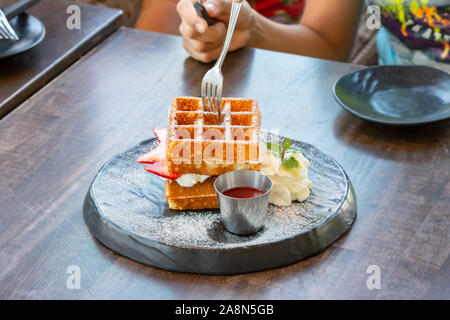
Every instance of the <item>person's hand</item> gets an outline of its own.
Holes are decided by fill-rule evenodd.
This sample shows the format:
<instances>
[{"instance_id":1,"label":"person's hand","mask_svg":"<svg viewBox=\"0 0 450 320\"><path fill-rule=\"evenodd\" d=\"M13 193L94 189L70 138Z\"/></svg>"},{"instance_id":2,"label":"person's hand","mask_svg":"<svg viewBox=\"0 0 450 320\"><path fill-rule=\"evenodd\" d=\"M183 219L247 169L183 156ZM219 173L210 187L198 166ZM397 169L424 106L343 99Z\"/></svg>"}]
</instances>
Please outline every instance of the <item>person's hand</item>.
<instances>
[{"instance_id":1,"label":"person's hand","mask_svg":"<svg viewBox=\"0 0 450 320\"><path fill-rule=\"evenodd\" d=\"M182 20L179 30L183 38L183 46L194 59L207 63L215 60L219 57L226 35L229 18L231 10L232 0L208 0L203 3L209 15L220 21L209 27L206 21L197 15L193 5L196 0L180 0L177 6L177 11ZM245 46L249 42L254 16L254 11L246 1L243 2L230 45L229 51L233 51Z\"/></svg>"}]
</instances>

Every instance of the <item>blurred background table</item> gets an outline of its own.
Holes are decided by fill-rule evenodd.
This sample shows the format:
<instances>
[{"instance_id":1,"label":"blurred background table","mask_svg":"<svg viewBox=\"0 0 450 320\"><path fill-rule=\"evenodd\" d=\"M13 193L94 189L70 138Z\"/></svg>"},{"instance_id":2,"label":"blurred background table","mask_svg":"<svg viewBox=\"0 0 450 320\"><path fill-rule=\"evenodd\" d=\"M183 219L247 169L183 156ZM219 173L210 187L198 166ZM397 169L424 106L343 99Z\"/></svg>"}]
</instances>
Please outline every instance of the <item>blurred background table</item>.
<instances>
[{"instance_id":1,"label":"blurred background table","mask_svg":"<svg viewBox=\"0 0 450 320\"><path fill-rule=\"evenodd\" d=\"M0 60L0 119L7 114L69 66L114 31L120 27L121 21L121 11L113 9L62 0L43 0L27 11L42 21L46 28L46 37L37 47L18 55ZM70 4L77 4L81 10L81 29L69 30L66 25L66 21L70 15L66 11ZM16 0L0 0L0 8L8 6Z\"/></svg>"},{"instance_id":2,"label":"blurred background table","mask_svg":"<svg viewBox=\"0 0 450 320\"><path fill-rule=\"evenodd\" d=\"M450 122L415 128L392 128L364 122L343 111L333 99L332 86L339 77L360 68L359 66L261 50L246 49L230 54L224 64L225 96L258 98L263 117L263 128L279 128L282 135L310 143L336 158L348 173L356 191L358 203L358 218L350 231L324 252L294 265L274 270L234 276L206 276L166 272L129 260L104 247L91 236L83 220L82 207L85 194L98 169L115 154L153 136L152 127L168 125L167 108L174 96L199 95L201 79L210 66L189 59L178 37L120 29L0 122L0 298L76 299L80 298L231 299L299 299L322 298L342 299L425 298L450 298L449 218L450 190ZM381 290L368 290L366 271L371 264L381 268ZM79 266L81 273L81 290L69 290L66 286L68 266Z\"/></svg>"}]
</instances>

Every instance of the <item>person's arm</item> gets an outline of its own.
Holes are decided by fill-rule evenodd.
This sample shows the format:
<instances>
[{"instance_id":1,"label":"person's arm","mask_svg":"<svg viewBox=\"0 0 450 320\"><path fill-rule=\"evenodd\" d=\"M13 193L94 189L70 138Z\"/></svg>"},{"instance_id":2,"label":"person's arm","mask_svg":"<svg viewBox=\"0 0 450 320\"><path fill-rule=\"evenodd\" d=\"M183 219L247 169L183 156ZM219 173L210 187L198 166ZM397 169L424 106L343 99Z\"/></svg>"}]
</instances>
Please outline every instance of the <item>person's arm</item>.
<instances>
[{"instance_id":1,"label":"person's arm","mask_svg":"<svg viewBox=\"0 0 450 320\"><path fill-rule=\"evenodd\" d=\"M173 34L179 34L178 30L181 20L176 11L177 0L143 0L142 7L136 26L137 29L166 33Z\"/></svg>"},{"instance_id":2,"label":"person's arm","mask_svg":"<svg viewBox=\"0 0 450 320\"><path fill-rule=\"evenodd\" d=\"M358 24L363 0L306 0L306 5L300 24L286 25L275 22L259 14L246 3L242 7L230 48L230 52L247 45L253 47L342 61L347 60L351 50ZM218 58L226 33L225 23L228 23L232 0L208 0L204 3L210 15L221 21L215 25L208 27L205 21L197 16L192 6L192 0L180 0L176 8L182 20L180 27L180 32L183 37L183 44L185 48L192 57L203 62L210 62Z\"/></svg>"},{"instance_id":3,"label":"person's arm","mask_svg":"<svg viewBox=\"0 0 450 320\"><path fill-rule=\"evenodd\" d=\"M346 61L350 55L361 12L362 1L358 0L311 0L306 2L304 13L299 24L291 25L286 25L274 22L258 14L256 14L251 30L248 45L254 47L310 56L333 60Z\"/></svg>"}]
</instances>

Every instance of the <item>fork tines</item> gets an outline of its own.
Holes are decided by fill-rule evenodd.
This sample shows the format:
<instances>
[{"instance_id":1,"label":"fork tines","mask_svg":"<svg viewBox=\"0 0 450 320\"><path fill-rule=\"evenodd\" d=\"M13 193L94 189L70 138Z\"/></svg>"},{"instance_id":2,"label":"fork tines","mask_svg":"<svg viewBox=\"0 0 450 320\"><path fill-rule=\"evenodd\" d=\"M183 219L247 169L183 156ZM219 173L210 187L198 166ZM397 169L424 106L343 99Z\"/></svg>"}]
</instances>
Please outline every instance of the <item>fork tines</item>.
<instances>
[{"instance_id":1,"label":"fork tines","mask_svg":"<svg viewBox=\"0 0 450 320\"><path fill-rule=\"evenodd\" d=\"M19 40L19 38L7 19L2 10L0 10L0 39L15 40Z\"/></svg>"},{"instance_id":2,"label":"fork tines","mask_svg":"<svg viewBox=\"0 0 450 320\"><path fill-rule=\"evenodd\" d=\"M218 118L221 119L222 107L222 89L218 86L207 82L203 82L201 90L202 100L204 110L208 112L214 112L218 113Z\"/></svg>"}]
</instances>

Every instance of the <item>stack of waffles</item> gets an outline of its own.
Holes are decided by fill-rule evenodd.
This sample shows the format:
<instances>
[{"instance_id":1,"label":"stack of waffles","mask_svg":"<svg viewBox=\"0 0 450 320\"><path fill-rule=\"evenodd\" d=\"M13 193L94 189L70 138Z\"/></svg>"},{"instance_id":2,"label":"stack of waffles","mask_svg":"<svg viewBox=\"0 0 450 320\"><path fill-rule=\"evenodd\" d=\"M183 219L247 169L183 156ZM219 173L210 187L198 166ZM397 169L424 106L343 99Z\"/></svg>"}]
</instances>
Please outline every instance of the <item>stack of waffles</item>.
<instances>
[{"instance_id":1,"label":"stack of waffles","mask_svg":"<svg viewBox=\"0 0 450 320\"><path fill-rule=\"evenodd\" d=\"M251 99L223 98L222 103L222 121L219 121L218 114L204 111L201 98L181 97L173 99L169 112L169 126L167 132L165 154L169 179L165 182L165 197L168 201L170 209L181 210L189 210L218 208L218 202L214 187L214 181L218 175L235 170L259 170L262 160L260 149L260 137L261 117L257 102Z\"/></svg>"}]
</instances>

